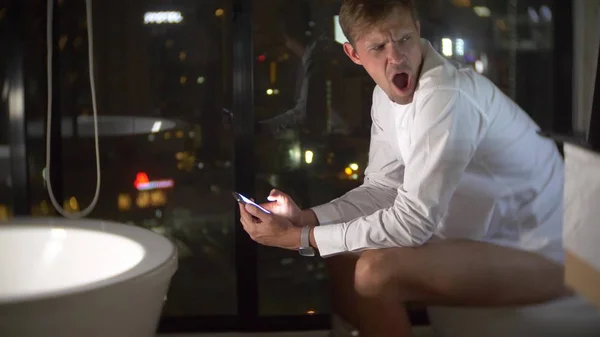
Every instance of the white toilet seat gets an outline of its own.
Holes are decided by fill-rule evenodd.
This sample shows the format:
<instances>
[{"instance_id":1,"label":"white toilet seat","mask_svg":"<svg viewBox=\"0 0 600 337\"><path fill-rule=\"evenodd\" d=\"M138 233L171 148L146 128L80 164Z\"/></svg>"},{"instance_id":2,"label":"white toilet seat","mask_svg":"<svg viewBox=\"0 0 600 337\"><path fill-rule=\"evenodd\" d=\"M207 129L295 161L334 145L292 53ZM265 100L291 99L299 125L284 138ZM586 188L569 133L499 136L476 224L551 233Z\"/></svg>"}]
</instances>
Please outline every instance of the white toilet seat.
<instances>
[{"instance_id":1,"label":"white toilet seat","mask_svg":"<svg viewBox=\"0 0 600 337\"><path fill-rule=\"evenodd\" d=\"M429 307L428 312L430 321L433 328L435 337L600 337L600 308L595 307L580 297L570 297L539 305L515 308L469 308L447 307Z\"/></svg>"}]
</instances>

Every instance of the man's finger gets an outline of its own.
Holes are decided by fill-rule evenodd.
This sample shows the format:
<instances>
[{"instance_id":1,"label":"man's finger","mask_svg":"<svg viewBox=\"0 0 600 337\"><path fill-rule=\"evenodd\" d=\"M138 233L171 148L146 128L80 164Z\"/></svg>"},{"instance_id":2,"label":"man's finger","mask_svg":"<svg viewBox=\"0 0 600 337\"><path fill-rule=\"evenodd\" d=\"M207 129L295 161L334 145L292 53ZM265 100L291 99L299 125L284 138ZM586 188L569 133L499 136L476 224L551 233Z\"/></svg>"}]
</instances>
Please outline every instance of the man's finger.
<instances>
[{"instance_id":1,"label":"man's finger","mask_svg":"<svg viewBox=\"0 0 600 337\"><path fill-rule=\"evenodd\" d=\"M251 221L249 221L245 219L241 219L242 226L245 232L252 237L252 235L254 228L255 224Z\"/></svg>"},{"instance_id":2,"label":"man's finger","mask_svg":"<svg viewBox=\"0 0 600 337\"><path fill-rule=\"evenodd\" d=\"M261 220L262 221L266 221L269 216L270 215L260 210L255 206L250 204L246 204L245 207L246 211L251 215Z\"/></svg>"},{"instance_id":3,"label":"man's finger","mask_svg":"<svg viewBox=\"0 0 600 337\"><path fill-rule=\"evenodd\" d=\"M267 199L267 200L272 201L277 201L283 198L285 195L284 193L276 189L272 189Z\"/></svg>"},{"instance_id":4,"label":"man's finger","mask_svg":"<svg viewBox=\"0 0 600 337\"><path fill-rule=\"evenodd\" d=\"M242 226L247 233L251 228L250 228L252 223L247 220L248 219L242 218L241 217L240 221L242 225Z\"/></svg>"},{"instance_id":5,"label":"man's finger","mask_svg":"<svg viewBox=\"0 0 600 337\"><path fill-rule=\"evenodd\" d=\"M245 231L249 233L253 230L255 225L256 225L255 221L251 215L244 209L242 204L242 209L240 209L240 215L241 213L240 221Z\"/></svg>"},{"instance_id":6,"label":"man's finger","mask_svg":"<svg viewBox=\"0 0 600 337\"><path fill-rule=\"evenodd\" d=\"M274 208L277 206L277 202L275 201L270 201L272 202L268 202L260 204L260 206L272 212L274 212Z\"/></svg>"},{"instance_id":7,"label":"man's finger","mask_svg":"<svg viewBox=\"0 0 600 337\"><path fill-rule=\"evenodd\" d=\"M243 204L240 203L239 206L241 219L243 219L249 222L249 223L253 222L253 220L252 216L246 209Z\"/></svg>"}]
</instances>

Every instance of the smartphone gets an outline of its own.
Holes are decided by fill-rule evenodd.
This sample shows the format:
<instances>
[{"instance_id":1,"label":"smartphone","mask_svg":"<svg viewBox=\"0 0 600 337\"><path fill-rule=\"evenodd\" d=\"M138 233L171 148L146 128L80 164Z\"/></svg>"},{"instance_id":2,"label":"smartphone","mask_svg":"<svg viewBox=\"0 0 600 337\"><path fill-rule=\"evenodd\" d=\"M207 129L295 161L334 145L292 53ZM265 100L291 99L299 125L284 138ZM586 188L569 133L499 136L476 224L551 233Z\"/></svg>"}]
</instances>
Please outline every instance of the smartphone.
<instances>
[{"instance_id":1,"label":"smartphone","mask_svg":"<svg viewBox=\"0 0 600 337\"><path fill-rule=\"evenodd\" d=\"M254 205L255 206L262 211L268 214L272 213L271 212L254 202L248 198L239 193L235 192L232 192L233 196L236 201L245 205L248 204Z\"/></svg>"}]
</instances>

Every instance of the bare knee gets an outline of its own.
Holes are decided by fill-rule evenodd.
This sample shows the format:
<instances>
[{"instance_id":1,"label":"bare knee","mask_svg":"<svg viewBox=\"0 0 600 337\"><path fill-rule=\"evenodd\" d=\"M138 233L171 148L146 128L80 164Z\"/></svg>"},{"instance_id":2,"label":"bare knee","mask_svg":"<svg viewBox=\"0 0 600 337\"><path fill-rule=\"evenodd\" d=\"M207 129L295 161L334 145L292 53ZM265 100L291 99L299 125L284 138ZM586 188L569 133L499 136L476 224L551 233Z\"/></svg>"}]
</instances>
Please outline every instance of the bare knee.
<instances>
[{"instance_id":1,"label":"bare knee","mask_svg":"<svg viewBox=\"0 0 600 337\"><path fill-rule=\"evenodd\" d=\"M385 250L376 249L363 252L357 262L354 277L354 287L357 294L363 297L374 298L380 298L389 297L394 290L394 284L393 275L389 266L390 260L388 255Z\"/></svg>"}]
</instances>

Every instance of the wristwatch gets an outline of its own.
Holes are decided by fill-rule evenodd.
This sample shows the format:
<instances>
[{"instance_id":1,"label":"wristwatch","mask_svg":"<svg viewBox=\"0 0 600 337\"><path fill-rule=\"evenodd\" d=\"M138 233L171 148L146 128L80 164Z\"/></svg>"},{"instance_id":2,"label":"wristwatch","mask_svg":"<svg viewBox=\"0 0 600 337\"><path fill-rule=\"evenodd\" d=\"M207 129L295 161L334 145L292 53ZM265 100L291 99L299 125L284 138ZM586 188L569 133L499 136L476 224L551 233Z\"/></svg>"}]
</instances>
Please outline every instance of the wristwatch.
<instances>
[{"instance_id":1,"label":"wristwatch","mask_svg":"<svg viewBox=\"0 0 600 337\"><path fill-rule=\"evenodd\" d=\"M315 250L310 245L310 231L311 227L310 226L306 226L302 228L301 233L301 244L298 251L301 256L303 256L310 257L315 256Z\"/></svg>"}]
</instances>

